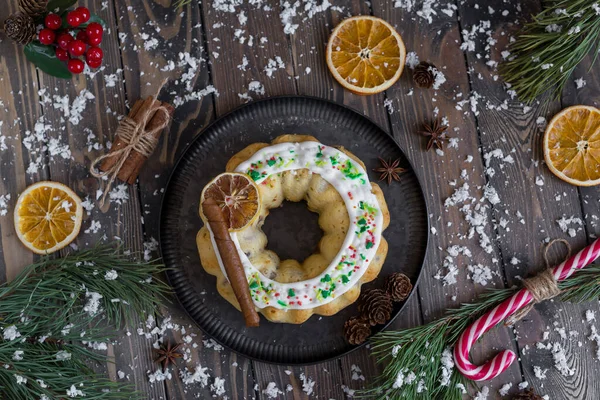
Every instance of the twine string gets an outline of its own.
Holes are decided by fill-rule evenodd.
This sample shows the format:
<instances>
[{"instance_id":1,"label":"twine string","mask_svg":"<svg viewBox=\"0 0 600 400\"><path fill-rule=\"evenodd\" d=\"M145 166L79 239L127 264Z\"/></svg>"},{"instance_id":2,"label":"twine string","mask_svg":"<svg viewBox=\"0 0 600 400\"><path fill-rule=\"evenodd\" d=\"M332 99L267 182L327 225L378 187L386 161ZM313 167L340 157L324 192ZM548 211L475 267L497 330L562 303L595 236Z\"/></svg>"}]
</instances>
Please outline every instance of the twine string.
<instances>
[{"instance_id":1,"label":"twine string","mask_svg":"<svg viewBox=\"0 0 600 400\"><path fill-rule=\"evenodd\" d=\"M519 310L507 319L506 325L512 325L523 318L533 309L534 305L546 300L551 299L559 295L561 291L558 286L558 283L554 277L552 269L548 256L549 251L555 244L562 243L567 249L567 256L563 259L568 259L571 255L571 248L569 243L564 239L555 239L546 245L543 255L546 269L532 277L523 280L523 285L531 294L533 298L532 302L528 305Z\"/></svg>"}]
</instances>

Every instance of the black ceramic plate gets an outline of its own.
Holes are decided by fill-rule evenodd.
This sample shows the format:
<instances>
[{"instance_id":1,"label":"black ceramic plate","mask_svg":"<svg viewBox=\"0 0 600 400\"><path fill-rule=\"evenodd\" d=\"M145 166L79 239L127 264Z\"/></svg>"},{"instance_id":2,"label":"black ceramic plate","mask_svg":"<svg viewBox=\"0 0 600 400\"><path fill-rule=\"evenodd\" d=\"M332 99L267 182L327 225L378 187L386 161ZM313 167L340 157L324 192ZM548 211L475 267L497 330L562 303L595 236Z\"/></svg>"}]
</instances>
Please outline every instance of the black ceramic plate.
<instances>
[{"instance_id":1,"label":"black ceramic plate","mask_svg":"<svg viewBox=\"0 0 600 400\"><path fill-rule=\"evenodd\" d=\"M421 187L410 165L394 140L375 124L363 116L345 107L320 99L301 97L279 97L251 103L224 116L206 128L183 154L172 175L162 204L160 238L162 255L169 270L168 278L182 306L205 333L223 345L247 357L261 361L284 364L299 364L316 363L341 356L358 347L347 344L343 334L343 324L351 316L357 314L356 303L331 317L312 316L308 321L301 325L271 323L261 316L261 323L259 328L246 328L241 314L217 293L215 277L207 274L201 265L194 237L203 224L198 214L199 199L202 189L213 177L223 172L230 157L250 144L257 142L269 142L279 135L289 133L310 134L326 145L342 145L358 156L366 164L368 172L379 165L378 156L387 159L401 158L402 166L409 170L402 175L400 183L381 184L391 215L391 224L383 234L389 243L389 253L379 277L362 289L381 287L386 276L397 271L404 272L416 285L425 255L428 238L428 222L426 205ZM279 209L273 210L265 222L264 229L269 239L268 248L275 251L282 259L293 258L301 261L314 252L322 233L317 222L317 216L307 210L304 202L294 203L287 202ZM405 304L396 304L393 316L397 315ZM377 174L370 172L371 181L377 181ZM374 327L374 333L385 327Z\"/></svg>"}]
</instances>

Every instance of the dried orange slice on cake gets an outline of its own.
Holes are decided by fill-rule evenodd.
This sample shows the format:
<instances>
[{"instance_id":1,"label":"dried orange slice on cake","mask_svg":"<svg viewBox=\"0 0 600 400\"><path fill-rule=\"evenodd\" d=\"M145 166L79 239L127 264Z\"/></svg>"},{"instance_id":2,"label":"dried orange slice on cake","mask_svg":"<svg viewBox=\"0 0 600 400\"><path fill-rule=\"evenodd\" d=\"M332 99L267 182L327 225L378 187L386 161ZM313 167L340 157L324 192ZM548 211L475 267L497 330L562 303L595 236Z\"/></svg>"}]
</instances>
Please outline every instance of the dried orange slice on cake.
<instances>
[{"instance_id":1,"label":"dried orange slice on cake","mask_svg":"<svg viewBox=\"0 0 600 400\"><path fill-rule=\"evenodd\" d=\"M60 183L44 181L29 186L18 198L14 214L14 224L18 237L25 246L37 254L50 254L65 247L73 241L80 231L83 214L81 199L68 187Z\"/></svg>"},{"instance_id":2,"label":"dried orange slice on cake","mask_svg":"<svg viewBox=\"0 0 600 400\"><path fill-rule=\"evenodd\" d=\"M574 185L583 186L591 186L600 184L600 110L590 106L577 105L564 109L551 120L546 129L543 144L545 161L552 172L563 180Z\"/></svg>"},{"instance_id":3,"label":"dried orange slice on cake","mask_svg":"<svg viewBox=\"0 0 600 400\"><path fill-rule=\"evenodd\" d=\"M356 16L344 20L335 28L330 37L326 52L328 68L335 78L342 86L356 94L365 95L378 93L387 89L397 81L402 73L405 64L406 52L404 44L401 37L390 24L383 20L372 16Z\"/></svg>"},{"instance_id":4,"label":"dried orange slice on cake","mask_svg":"<svg viewBox=\"0 0 600 400\"><path fill-rule=\"evenodd\" d=\"M202 209L202 205L206 199L210 198L214 199L221 209L228 225L229 231L237 231L241 230L253 222L257 217L259 213L260 203L260 197L258 188L255 183L248 175L240 173L222 173L205 186L201 194L200 209L200 214L205 221L206 219Z\"/></svg>"}]
</instances>

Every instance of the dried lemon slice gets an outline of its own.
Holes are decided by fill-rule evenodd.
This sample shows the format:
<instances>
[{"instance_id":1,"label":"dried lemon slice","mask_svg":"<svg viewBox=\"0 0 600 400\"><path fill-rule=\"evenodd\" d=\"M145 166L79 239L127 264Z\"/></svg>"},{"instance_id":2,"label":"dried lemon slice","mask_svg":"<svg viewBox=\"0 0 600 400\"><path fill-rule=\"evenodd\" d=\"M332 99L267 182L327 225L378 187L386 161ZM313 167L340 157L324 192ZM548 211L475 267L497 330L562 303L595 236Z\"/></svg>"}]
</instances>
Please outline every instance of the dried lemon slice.
<instances>
[{"instance_id":1,"label":"dried lemon slice","mask_svg":"<svg viewBox=\"0 0 600 400\"><path fill-rule=\"evenodd\" d=\"M546 129L543 144L545 161L552 172L563 180L574 185L583 186L591 186L600 184L600 110L590 106L577 105L564 109L551 120Z\"/></svg>"},{"instance_id":2,"label":"dried lemon slice","mask_svg":"<svg viewBox=\"0 0 600 400\"><path fill-rule=\"evenodd\" d=\"M49 254L61 249L71 243L77 236L81 227L83 212L81 200L71 189L61 183L44 181L29 186L18 198L14 213L14 224L18 237L25 246L37 254Z\"/></svg>"},{"instance_id":3,"label":"dried lemon slice","mask_svg":"<svg viewBox=\"0 0 600 400\"><path fill-rule=\"evenodd\" d=\"M338 82L347 89L356 94L365 95L378 93L387 89L399 79L404 67L406 55L405 47L401 37L390 24L383 20L372 16L355 16L342 21L333 31L328 42L326 54L328 68Z\"/></svg>"},{"instance_id":4,"label":"dried lemon slice","mask_svg":"<svg viewBox=\"0 0 600 400\"><path fill-rule=\"evenodd\" d=\"M207 198L211 198L215 200L222 210L227 222L229 230L234 231L238 231L243 229L255 220L259 213L260 201L258 188L254 182L248 175L240 173L222 173L206 185L201 194L201 198L200 215L206 220L202 208L202 204Z\"/></svg>"}]
</instances>

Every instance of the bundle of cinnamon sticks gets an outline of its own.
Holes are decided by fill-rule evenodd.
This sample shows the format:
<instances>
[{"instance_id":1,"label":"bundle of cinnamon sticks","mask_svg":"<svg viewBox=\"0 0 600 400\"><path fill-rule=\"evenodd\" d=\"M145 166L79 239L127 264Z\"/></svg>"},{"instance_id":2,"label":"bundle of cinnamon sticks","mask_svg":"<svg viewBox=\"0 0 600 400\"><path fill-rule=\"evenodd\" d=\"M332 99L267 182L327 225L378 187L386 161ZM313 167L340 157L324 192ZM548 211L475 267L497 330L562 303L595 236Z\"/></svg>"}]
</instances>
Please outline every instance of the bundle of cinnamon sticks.
<instances>
[{"instance_id":1,"label":"bundle of cinnamon sticks","mask_svg":"<svg viewBox=\"0 0 600 400\"><path fill-rule=\"evenodd\" d=\"M158 128L163 127L169 122L174 112L174 107L168 103L162 102L152 96L136 101L127 117L138 125L140 125L146 122L144 127L140 127L140 134L144 135L144 132L150 132L153 139L158 140L163 130ZM148 156L141 153L134 148L127 156L116 176L122 181L132 184L135 182ZM121 161L119 156L110 157L111 154L126 147L130 144L121 137L117 136L108 154L103 160L99 167L102 172L110 171Z\"/></svg>"}]
</instances>

